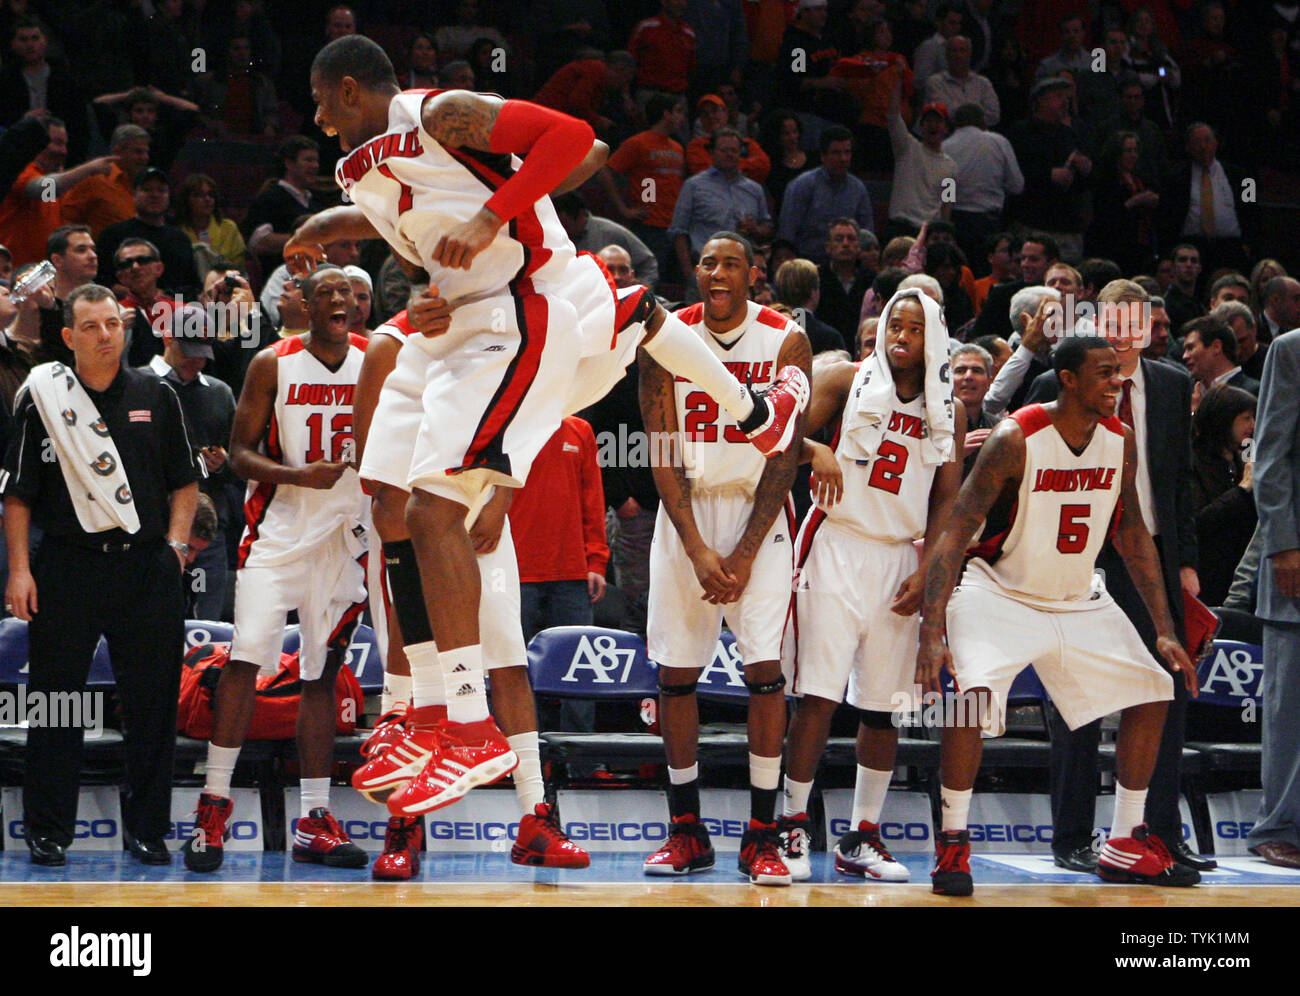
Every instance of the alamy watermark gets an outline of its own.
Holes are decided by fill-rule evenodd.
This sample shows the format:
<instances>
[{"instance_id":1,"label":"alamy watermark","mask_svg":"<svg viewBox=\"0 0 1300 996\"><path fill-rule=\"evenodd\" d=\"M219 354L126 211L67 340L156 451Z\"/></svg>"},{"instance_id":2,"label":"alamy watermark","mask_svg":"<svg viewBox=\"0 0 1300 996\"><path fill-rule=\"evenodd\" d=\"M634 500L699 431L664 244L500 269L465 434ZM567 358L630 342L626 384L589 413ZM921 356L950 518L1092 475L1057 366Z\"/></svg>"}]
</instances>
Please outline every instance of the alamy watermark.
<instances>
[{"instance_id":1,"label":"alamy watermark","mask_svg":"<svg viewBox=\"0 0 1300 996\"><path fill-rule=\"evenodd\" d=\"M89 691L45 692L31 690L25 685L18 685L14 691L0 691L0 727L53 728L82 728L90 739L98 738L102 734L105 711L105 693Z\"/></svg>"}]
</instances>

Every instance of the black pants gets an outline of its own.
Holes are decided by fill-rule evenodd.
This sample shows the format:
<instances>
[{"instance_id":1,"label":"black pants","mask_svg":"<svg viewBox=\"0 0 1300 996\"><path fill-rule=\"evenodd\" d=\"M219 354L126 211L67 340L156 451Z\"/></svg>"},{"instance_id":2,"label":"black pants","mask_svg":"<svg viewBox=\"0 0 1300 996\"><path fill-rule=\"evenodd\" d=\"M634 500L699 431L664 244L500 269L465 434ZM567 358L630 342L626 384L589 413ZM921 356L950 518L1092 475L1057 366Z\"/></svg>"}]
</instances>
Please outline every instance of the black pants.
<instances>
[{"instance_id":1,"label":"black pants","mask_svg":"<svg viewBox=\"0 0 1300 996\"><path fill-rule=\"evenodd\" d=\"M124 828L137 839L162 839L169 832L171 788L178 690L184 635L181 570L175 552L159 539L116 554L90 550L46 536L33 565L38 607L29 628L30 669L29 693L82 692L100 636L105 636L114 671L125 742ZM23 803L26 832L70 846L74 835L84 731L81 727L31 728L28 735Z\"/></svg>"},{"instance_id":2,"label":"black pants","mask_svg":"<svg viewBox=\"0 0 1300 996\"><path fill-rule=\"evenodd\" d=\"M1051 738L1050 777L1054 830L1053 851L1060 855L1091 844L1096 823L1096 801L1098 786L1098 749L1101 719L1071 732L1055 708L1047 707ZM1182 840L1179 806L1182 750L1185 734L1187 695L1181 674L1173 676L1174 698L1170 704L1146 803L1145 818L1151 830L1165 840ZM1155 649L1156 632L1144 603L1115 549L1108 544L1098 557L1097 566L1105 570L1107 590L1137 630L1147 648L1163 667L1164 662ZM1167 592L1177 625L1181 629L1182 590Z\"/></svg>"}]
</instances>

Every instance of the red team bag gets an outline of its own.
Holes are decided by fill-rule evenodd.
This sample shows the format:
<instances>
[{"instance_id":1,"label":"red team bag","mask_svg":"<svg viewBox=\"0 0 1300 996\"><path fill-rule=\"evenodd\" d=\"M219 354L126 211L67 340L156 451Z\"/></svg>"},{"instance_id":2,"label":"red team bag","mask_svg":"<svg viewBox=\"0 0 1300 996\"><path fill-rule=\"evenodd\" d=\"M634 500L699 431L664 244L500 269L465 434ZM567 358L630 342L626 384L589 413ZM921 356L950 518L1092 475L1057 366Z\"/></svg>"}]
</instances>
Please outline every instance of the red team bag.
<instances>
[{"instance_id":1,"label":"red team bag","mask_svg":"<svg viewBox=\"0 0 1300 996\"><path fill-rule=\"evenodd\" d=\"M177 732L198 739L210 739L213 727L212 699L224 666L229 661L229 646L225 644L199 644L186 653L181 677L177 719ZM298 652L281 654L279 669L272 675L259 675L256 681L256 701L247 736L249 740L294 739L302 688ZM363 699L359 683L349 667L343 663L337 674L335 690L338 713L336 733L346 735L354 732Z\"/></svg>"}]
</instances>

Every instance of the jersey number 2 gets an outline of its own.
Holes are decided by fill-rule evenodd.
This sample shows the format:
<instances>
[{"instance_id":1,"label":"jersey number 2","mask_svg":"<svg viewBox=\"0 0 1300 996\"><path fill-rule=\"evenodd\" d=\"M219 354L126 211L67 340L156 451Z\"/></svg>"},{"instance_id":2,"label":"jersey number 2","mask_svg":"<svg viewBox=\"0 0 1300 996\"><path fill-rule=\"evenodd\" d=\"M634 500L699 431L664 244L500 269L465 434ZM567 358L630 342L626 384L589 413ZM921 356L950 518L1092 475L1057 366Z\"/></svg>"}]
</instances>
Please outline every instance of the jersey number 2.
<instances>
[{"instance_id":1,"label":"jersey number 2","mask_svg":"<svg viewBox=\"0 0 1300 996\"><path fill-rule=\"evenodd\" d=\"M331 438L329 459L334 462L340 462L351 457L345 457L344 450L351 447L353 424L353 414L349 412L341 412L334 415L330 423ZM309 430L309 443L306 455L306 462L311 463L325 459L325 454L322 445L322 435L324 412L315 412L305 420Z\"/></svg>"},{"instance_id":2,"label":"jersey number 2","mask_svg":"<svg viewBox=\"0 0 1300 996\"><path fill-rule=\"evenodd\" d=\"M1087 522L1082 520L1089 516L1091 509L1089 504L1066 504L1061 507L1057 544L1058 551L1067 554L1075 554L1083 552L1087 545L1090 530Z\"/></svg>"},{"instance_id":3,"label":"jersey number 2","mask_svg":"<svg viewBox=\"0 0 1300 996\"><path fill-rule=\"evenodd\" d=\"M908 460L908 450L903 446L890 440L882 440L879 445L876 457L868 481L869 486L897 495L900 491L902 475Z\"/></svg>"}]
</instances>

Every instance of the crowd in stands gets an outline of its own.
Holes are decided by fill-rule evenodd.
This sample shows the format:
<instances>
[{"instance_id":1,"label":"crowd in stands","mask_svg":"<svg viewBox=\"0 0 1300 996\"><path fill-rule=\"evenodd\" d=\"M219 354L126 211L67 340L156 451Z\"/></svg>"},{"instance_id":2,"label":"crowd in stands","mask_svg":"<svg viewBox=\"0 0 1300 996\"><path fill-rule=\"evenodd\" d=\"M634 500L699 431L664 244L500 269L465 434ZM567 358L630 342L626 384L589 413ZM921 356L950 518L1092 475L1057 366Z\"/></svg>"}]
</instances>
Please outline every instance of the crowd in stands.
<instances>
[{"instance_id":1,"label":"crowd in stands","mask_svg":"<svg viewBox=\"0 0 1300 996\"><path fill-rule=\"evenodd\" d=\"M800 319L818 352L862 357L872 346L879 309L904 280L917 282L942 303L954 346L954 386L968 413L972 454L996 420L1025 400L1035 375L1050 368L1051 340L1036 320L1045 298L1062 301L1066 330L1084 322L1101 286L1128 277L1147 288L1156 320L1147 356L1184 367L1194 382L1195 500L1204 595L1221 601L1252 533L1251 470L1242 448L1269 341L1300 323L1300 283L1287 274L1298 262L1261 216L1266 197L1292 212L1284 194L1300 162L1293 96L1300 84L1300 5L1253 0L739 0L576 0L263 4L257 0L2 0L0 13L0 321L0 399L5 415L32 364L68 356L60 337L62 300L92 278L112 288L133 318L127 357L192 391L209 493L221 521L217 549L232 555L241 528L239 483L223 464L228 417L254 349L306 326L301 292L282 264L281 248L302 219L340 200L329 173L340 148L315 127L308 68L319 47L343 34L368 33L390 52L404 87L471 88L540 102L587 120L611 150L607 165L581 190L556 199L561 219L578 248L601 254L617 283L645 283L673 305L695 298L694 259L707 236L722 229L744 233L758 249L753 297ZM649 477L603 467L613 555L608 578L627 588L616 623L644 627L644 566L635 562L657 502ZM369 328L403 308L409 282L383 244L345 241L325 247L367 301ZM209 358L184 357L163 335L179 302L238 306ZM587 414L598 433L639 428L633 373L607 403ZM32 292L14 297L10 289L46 260L54 276ZM230 613L220 597L205 599L204 612Z\"/></svg>"}]
</instances>

